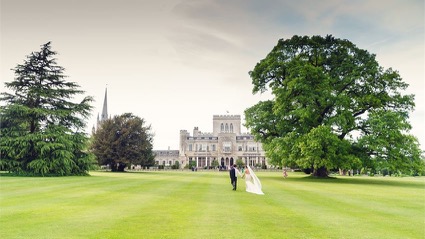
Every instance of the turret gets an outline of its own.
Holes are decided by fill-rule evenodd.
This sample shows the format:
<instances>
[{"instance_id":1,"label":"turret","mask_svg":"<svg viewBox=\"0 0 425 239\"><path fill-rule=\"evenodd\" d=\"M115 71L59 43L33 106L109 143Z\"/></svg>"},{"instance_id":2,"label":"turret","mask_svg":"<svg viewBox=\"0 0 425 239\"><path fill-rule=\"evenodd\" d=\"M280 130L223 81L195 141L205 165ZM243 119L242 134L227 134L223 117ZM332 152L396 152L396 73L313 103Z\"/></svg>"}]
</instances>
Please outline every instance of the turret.
<instances>
[{"instance_id":1,"label":"turret","mask_svg":"<svg viewBox=\"0 0 425 239\"><path fill-rule=\"evenodd\" d=\"M194 127L193 133L193 137L197 137L200 135L198 134L202 134L201 133L198 128L199 127Z\"/></svg>"}]
</instances>

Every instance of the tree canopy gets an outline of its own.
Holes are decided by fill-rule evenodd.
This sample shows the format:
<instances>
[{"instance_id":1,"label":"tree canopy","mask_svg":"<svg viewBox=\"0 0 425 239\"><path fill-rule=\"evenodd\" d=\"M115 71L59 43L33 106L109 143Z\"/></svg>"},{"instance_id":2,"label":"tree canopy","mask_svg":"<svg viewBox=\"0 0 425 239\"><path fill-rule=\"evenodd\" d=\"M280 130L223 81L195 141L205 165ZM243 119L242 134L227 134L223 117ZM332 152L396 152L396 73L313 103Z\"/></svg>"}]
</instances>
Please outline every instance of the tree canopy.
<instances>
[{"instance_id":1,"label":"tree canopy","mask_svg":"<svg viewBox=\"0 0 425 239\"><path fill-rule=\"evenodd\" d=\"M146 126L144 119L141 118L130 113L126 113L101 122L98 128L93 135L91 146L90 145L91 150L96 156L100 165L109 165L112 171L124 171L125 166L137 165L146 166L150 166L154 165L154 157L152 149L153 135L151 132L151 126Z\"/></svg>"},{"instance_id":2,"label":"tree canopy","mask_svg":"<svg viewBox=\"0 0 425 239\"><path fill-rule=\"evenodd\" d=\"M390 170L409 174L424 172L424 163L417 139L408 133L411 128L409 121L409 112L414 109L414 96L402 94L408 86L402 79L397 71L381 67L375 59L375 55L358 48L352 42L329 36L324 37L320 36L294 36L290 39L280 39L272 51L249 72L253 85L253 94L271 91L273 100L263 101L245 110L246 125L257 139L263 143L268 157L273 164L313 169L314 175L326 177L329 169L352 169L367 168L373 170Z\"/></svg>"},{"instance_id":3,"label":"tree canopy","mask_svg":"<svg viewBox=\"0 0 425 239\"><path fill-rule=\"evenodd\" d=\"M4 85L14 93L2 92L0 100L4 103L0 106L1 128L0 149L1 153L0 166L2 170L6 170L33 175L78 175L87 174L93 162L93 157L86 150L86 143L88 139L84 132L86 124L85 120L90 116L92 97L84 97L81 102L77 103L72 102L73 97L84 93L75 82L65 82L64 68L58 65L55 58L56 52L51 50L51 42L42 45L40 51L31 53L22 64L18 64L14 70L16 79Z\"/></svg>"}]
</instances>

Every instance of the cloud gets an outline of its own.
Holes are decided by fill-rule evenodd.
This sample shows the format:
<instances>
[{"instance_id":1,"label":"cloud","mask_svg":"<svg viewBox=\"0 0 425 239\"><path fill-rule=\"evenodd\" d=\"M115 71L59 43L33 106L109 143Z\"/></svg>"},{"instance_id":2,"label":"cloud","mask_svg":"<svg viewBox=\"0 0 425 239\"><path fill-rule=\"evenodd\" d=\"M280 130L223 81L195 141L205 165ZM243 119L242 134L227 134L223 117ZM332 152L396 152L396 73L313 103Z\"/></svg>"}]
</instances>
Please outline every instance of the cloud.
<instances>
[{"instance_id":1,"label":"cloud","mask_svg":"<svg viewBox=\"0 0 425 239\"><path fill-rule=\"evenodd\" d=\"M9 70L18 64L32 51L38 50L40 45L50 40L53 42L53 49L59 52L58 63L64 66L70 81L77 81L86 92L97 99L90 128L102 105L104 86L108 84L110 99L110 113L115 114L131 112L147 119L157 133L155 148L177 147L179 130L198 126L204 131L210 131L212 114L223 113L227 109L233 113L243 114L243 110L264 97L250 94L252 87L248 72L270 52L280 38L289 38L295 35L332 34L336 37L348 39L359 47L377 55L380 65L396 69L411 86L411 91L417 95L417 110L412 114L414 123L423 119L423 100L424 30L424 4L422 0L355 1L347 0L326 0L320 1L298 0L271 0L267 1L249 0L169 0L147 1L130 0L120 1L111 0L69 1L41 0L37 1L15 0L4 0L1 9L1 80L8 81L13 80L13 72ZM425 135L421 135L419 122L413 125L422 143L425 144Z\"/></svg>"}]
</instances>

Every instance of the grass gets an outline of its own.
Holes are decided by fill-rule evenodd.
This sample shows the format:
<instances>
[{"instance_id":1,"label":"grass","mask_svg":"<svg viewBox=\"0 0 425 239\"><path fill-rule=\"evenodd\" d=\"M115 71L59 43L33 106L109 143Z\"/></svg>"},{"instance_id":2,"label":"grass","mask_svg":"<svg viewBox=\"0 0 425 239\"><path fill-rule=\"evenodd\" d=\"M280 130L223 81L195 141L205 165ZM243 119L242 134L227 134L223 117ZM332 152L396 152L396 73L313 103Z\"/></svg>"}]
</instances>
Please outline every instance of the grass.
<instances>
[{"instance_id":1,"label":"grass","mask_svg":"<svg viewBox=\"0 0 425 239\"><path fill-rule=\"evenodd\" d=\"M107 172L92 172L90 177L72 177L40 178L0 176L0 238L198 238L244 238L378 238L425 238L425 178L339 177L335 179L314 179L303 174L293 173L285 180L279 172L257 172L257 176L262 180L264 195L256 195L245 192L244 182L240 179L237 192L231 190L230 180L227 172L212 172L170 171L164 172L113 173Z\"/></svg>"}]
</instances>

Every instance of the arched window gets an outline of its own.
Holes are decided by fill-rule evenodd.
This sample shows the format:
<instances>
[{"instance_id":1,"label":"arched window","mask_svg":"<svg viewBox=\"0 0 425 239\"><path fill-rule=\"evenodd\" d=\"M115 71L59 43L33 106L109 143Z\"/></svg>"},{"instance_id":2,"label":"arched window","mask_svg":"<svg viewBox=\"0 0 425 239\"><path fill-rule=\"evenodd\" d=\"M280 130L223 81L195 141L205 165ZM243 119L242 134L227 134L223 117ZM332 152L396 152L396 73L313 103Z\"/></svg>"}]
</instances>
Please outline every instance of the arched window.
<instances>
[{"instance_id":1,"label":"arched window","mask_svg":"<svg viewBox=\"0 0 425 239\"><path fill-rule=\"evenodd\" d=\"M231 122L230 127L230 132L233 133L233 124Z\"/></svg>"},{"instance_id":2,"label":"arched window","mask_svg":"<svg viewBox=\"0 0 425 239\"><path fill-rule=\"evenodd\" d=\"M221 132L224 132L224 125L225 124L221 123Z\"/></svg>"},{"instance_id":3,"label":"arched window","mask_svg":"<svg viewBox=\"0 0 425 239\"><path fill-rule=\"evenodd\" d=\"M229 128L227 123L226 122L225 128L225 132L229 132Z\"/></svg>"}]
</instances>

